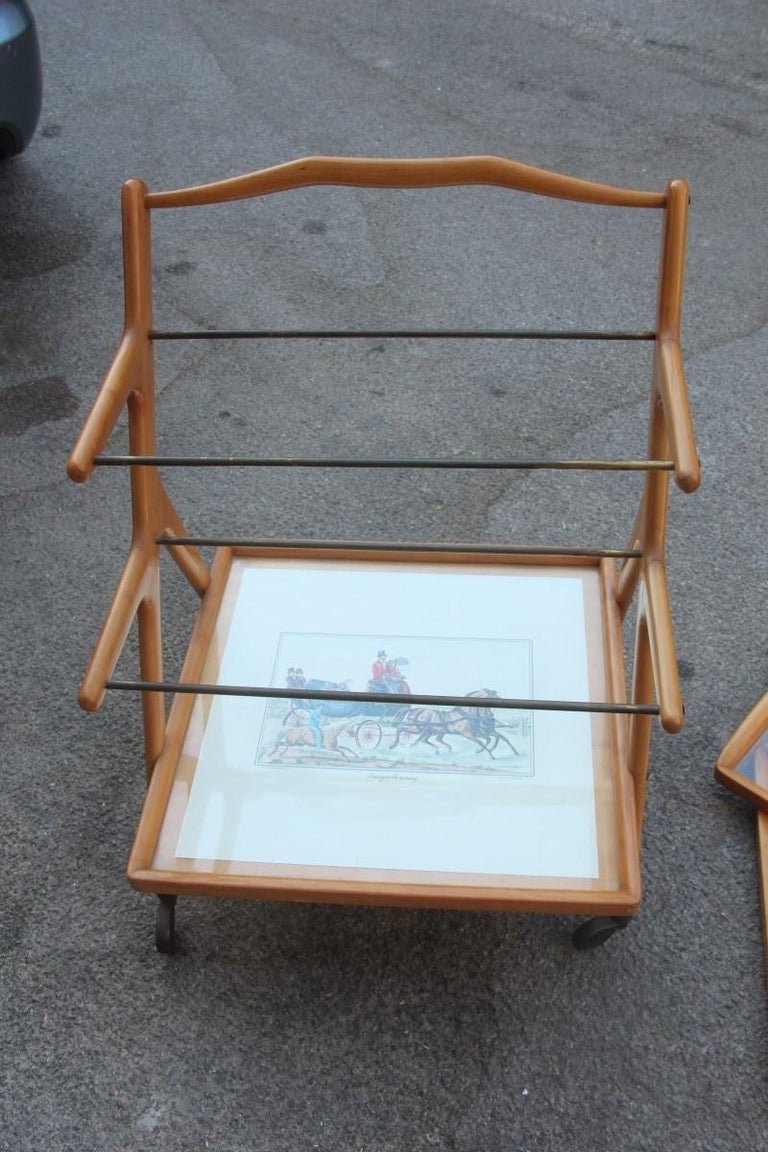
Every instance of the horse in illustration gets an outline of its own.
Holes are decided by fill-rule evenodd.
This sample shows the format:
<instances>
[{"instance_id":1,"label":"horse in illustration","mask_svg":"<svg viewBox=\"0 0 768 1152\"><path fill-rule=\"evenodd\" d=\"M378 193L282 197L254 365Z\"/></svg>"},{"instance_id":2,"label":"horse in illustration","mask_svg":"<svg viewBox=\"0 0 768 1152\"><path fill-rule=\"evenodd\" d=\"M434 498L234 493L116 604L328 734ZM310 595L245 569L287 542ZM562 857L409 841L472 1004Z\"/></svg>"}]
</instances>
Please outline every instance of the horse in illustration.
<instances>
[{"instance_id":1,"label":"horse in illustration","mask_svg":"<svg viewBox=\"0 0 768 1152\"><path fill-rule=\"evenodd\" d=\"M468 707L458 706L446 711L431 706L406 706L395 716L393 722L396 729L396 734L390 750L396 748L404 737L414 737L414 745L423 744L431 748L438 754L443 748L452 752L450 744L444 739L448 735L458 735L476 745L478 753L486 751L491 758L501 742L508 746L513 755L520 756L519 752L507 737L499 730L500 726L491 708ZM483 688L469 692L465 698L498 698L498 691Z\"/></svg>"}]
</instances>

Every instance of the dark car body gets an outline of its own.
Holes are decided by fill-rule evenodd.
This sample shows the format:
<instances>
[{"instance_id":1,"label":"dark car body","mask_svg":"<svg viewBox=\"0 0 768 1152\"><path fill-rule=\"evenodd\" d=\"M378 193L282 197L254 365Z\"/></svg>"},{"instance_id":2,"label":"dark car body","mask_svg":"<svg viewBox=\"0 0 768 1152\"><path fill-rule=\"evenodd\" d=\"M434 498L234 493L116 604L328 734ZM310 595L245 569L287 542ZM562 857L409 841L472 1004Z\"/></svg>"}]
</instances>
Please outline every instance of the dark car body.
<instances>
[{"instance_id":1,"label":"dark car body","mask_svg":"<svg viewBox=\"0 0 768 1152\"><path fill-rule=\"evenodd\" d=\"M0 0L0 159L19 154L29 144L38 122L42 96L42 71L37 31L34 18L25 0Z\"/></svg>"}]
</instances>

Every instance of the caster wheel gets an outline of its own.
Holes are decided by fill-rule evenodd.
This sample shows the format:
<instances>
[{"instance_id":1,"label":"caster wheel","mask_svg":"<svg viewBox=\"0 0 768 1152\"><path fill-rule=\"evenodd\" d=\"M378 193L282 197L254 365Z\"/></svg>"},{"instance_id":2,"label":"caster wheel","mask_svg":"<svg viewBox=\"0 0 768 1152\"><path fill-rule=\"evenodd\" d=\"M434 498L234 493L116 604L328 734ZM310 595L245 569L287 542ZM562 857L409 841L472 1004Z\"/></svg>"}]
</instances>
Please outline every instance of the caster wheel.
<instances>
[{"instance_id":1,"label":"caster wheel","mask_svg":"<svg viewBox=\"0 0 768 1152\"><path fill-rule=\"evenodd\" d=\"M176 951L177 941L174 929L175 925L175 911L176 897L164 895L159 897L159 902L156 915L155 942L157 950L162 953L170 954Z\"/></svg>"},{"instance_id":2,"label":"caster wheel","mask_svg":"<svg viewBox=\"0 0 768 1152\"><path fill-rule=\"evenodd\" d=\"M583 923L574 932L572 938L573 946L580 951L594 948L604 944L616 931L623 930L628 924L630 920L617 917L607 917L597 916Z\"/></svg>"}]
</instances>

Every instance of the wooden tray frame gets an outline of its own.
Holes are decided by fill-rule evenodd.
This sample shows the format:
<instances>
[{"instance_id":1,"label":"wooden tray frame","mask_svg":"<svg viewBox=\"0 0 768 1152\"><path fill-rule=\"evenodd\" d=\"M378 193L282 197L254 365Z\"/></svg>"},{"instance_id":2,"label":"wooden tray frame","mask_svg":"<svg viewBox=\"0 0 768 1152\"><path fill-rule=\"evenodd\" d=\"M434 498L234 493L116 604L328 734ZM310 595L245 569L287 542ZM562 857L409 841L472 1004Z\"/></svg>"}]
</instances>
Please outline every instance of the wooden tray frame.
<instances>
[{"instance_id":1,"label":"wooden tray frame","mask_svg":"<svg viewBox=\"0 0 768 1152\"><path fill-rule=\"evenodd\" d=\"M149 793L129 868L130 882L169 901L176 893L405 904L631 915L640 899L639 849L653 712L666 732L679 732L684 718L666 578L665 543L669 481L672 474L682 491L693 492L701 480L679 342L689 193L685 181L673 180L662 193L648 193L588 182L494 157L409 160L380 160L315 157L210 185L170 192L150 192L140 180L127 181L122 194L125 285L125 327L122 342L68 461L69 478L83 483L98 464L122 463L130 467L133 532L130 552L79 693L82 708L96 710L110 686L141 689ZM319 184L390 188L485 184L574 202L660 210L663 218L656 325L650 333L549 333L558 338L646 338L654 341L646 462L556 462L546 467L643 469L646 479L626 552L512 548L497 562L549 564L584 563L597 567L600 578L608 703L613 707L614 783L618 800L621 880L618 891L487 889L457 885L417 885L283 878L214 878L152 868L153 834L178 757L192 697L177 693L167 721L163 691L195 684L216 616L214 607L232 551L225 543L210 572L197 546L204 541L189 536L160 477L159 465L170 462L156 455L153 342L162 338L220 337L223 333L160 333L153 331L150 218L153 211L238 200ZM160 631L159 555L165 548L204 601L179 686L164 685ZM134 617L138 621L140 681L129 685L110 679ZM631 689L627 700L622 651L622 624L637 592L637 617ZM122 407L128 407L130 457L109 458L102 455ZM414 558L459 557L449 546L401 546ZM489 562L488 548L462 551L468 562ZM338 557L344 550L317 544L311 554ZM506 337L542 338L547 332L512 333ZM240 332L228 336L280 335ZM280 546L263 554L283 555ZM363 545L350 545L359 557Z\"/></svg>"},{"instance_id":2,"label":"wooden tray frame","mask_svg":"<svg viewBox=\"0 0 768 1152\"><path fill-rule=\"evenodd\" d=\"M363 870L273 866L179 862L174 868L155 863L171 789L176 778L196 697L186 694L175 698L168 723L166 747L153 772L128 869L131 884L143 891L294 900L506 910L589 912L599 908L607 914L626 915L635 910L641 897L633 787L626 760L626 716L598 714L591 717L597 770L596 797L602 797L603 810L599 812L601 871L617 875L617 881L583 881L568 887L568 880L502 877L492 879L475 876L381 871L372 878ZM615 566L608 560L532 566L519 557L497 557L491 562L556 574L596 576L588 596L588 621L602 648L590 661L591 696L625 702L623 655L619 622L611 607L615 596ZM354 559L322 550L234 549L219 549L183 669L182 681L215 683L219 657L211 649L233 560L241 557L273 559ZM488 558L473 554L399 552L383 553L373 550L353 556L357 561L464 564L468 567L488 562Z\"/></svg>"}]
</instances>

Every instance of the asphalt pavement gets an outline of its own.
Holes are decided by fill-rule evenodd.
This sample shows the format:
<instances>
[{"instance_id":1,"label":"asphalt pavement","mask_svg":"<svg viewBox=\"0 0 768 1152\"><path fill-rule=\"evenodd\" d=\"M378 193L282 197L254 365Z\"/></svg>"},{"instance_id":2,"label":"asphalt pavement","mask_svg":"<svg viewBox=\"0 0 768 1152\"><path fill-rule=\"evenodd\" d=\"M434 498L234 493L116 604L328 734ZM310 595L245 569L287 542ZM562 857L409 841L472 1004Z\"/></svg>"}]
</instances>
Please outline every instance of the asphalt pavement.
<instances>
[{"instance_id":1,"label":"asphalt pavement","mask_svg":"<svg viewBox=\"0 0 768 1152\"><path fill-rule=\"evenodd\" d=\"M2 520L2 789L0 793L0 1150L295 1152L708 1150L768 1149L766 989L752 809L713 782L717 753L766 686L766 161L768 157L768 19L758 0L499 2L145 2L35 0L46 82L41 127L26 154L0 168L0 505ZM127 477L114 468L77 487L64 477L67 454L115 348L123 319L119 187L133 176L157 190L210 181L312 154L406 156L492 153L591 179L656 191L682 176L693 191L682 342L705 479L698 494L672 493L668 572L688 718L679 737L654 733L643 851L644 904L630 927L593 953L572 950L570 918L180 900L181 953L165 958L153 949L154 898L133 892L123 875L144 792L139 702L115 693L95 716L77 709L77 688L129 541ZM339 190L298 191L263 203L164 215L154 234L156 320L166 326L460 326L646 327L652 324L659 219L512 197L498 189L401 193ZM585 348L367 342L354 345L158 349L160 445L189 452L643 455L649 346ZM576 477L427 474L246 477L170 478L191 528L255 535L626 544L637 487L631 478L602 478L592 490ZM178 669L195 598L167 571L167 670ZM132 640L119 669L136 671Z\"/></svg>"}]
</instances>

